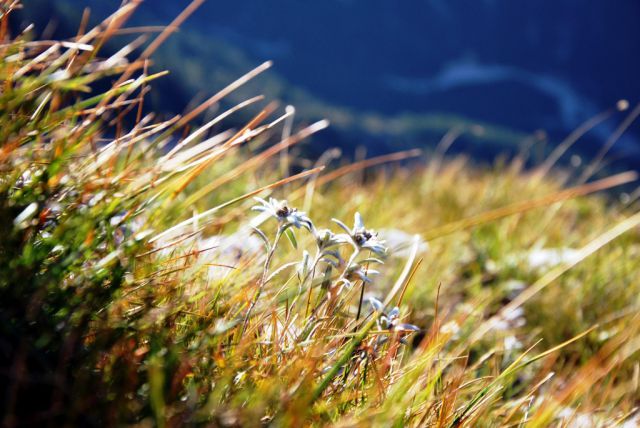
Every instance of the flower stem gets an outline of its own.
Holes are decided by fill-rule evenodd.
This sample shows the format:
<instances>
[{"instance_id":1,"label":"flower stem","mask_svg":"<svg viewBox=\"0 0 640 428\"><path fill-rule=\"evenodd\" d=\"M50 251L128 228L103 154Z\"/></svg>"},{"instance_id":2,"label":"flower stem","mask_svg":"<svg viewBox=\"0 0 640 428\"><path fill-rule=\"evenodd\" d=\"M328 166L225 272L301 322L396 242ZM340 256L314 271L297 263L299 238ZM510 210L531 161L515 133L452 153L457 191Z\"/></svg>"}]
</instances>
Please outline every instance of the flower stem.
<instances>
[{"instance_id":1,"label":"flower stem","mask_svg":"<svg viewBox=\"0 0 640 428\"><path fill-rule=\"evenodd\" d=\"M364 281L360 281L362 282L361 286L361 290L358 308L356 317L356 321L358 321L360 317L361 313L362 303L363 305L363 299L365 287L365 283Z\"/></svg>"},{"instance_id":2,"label":"flower stem","mask_svg":"<svg viewBox=\"0 0 640 428\"><path fill-rule=\"evenodd\" d=\"M343 353L333 367L329 371L325 377L315 389L312 395L312 403L317 400L331 383L335 377L335 376L339 374L341 367L347 363L353 354L353 353L364 339L371 328L375 325L378 313L375 315L351 341L347 346Z\"/></svg>"},{"instance_id":3,"label":"flower stem","mask_svg":"<svg viewBox=\"0 0 640 428\"><path fill-rule=\"evenodd\" d=\"M279 227L276 233L273 244L270 249L267 255L263 269L262 276L258 285L258 289L252 300L248 310L245 316L242 328L240 337L243 336L245 331L252 312L259 299L264 287L271 262L280 239L284 231L284 227Z\"/></svg>"}]
</instances>

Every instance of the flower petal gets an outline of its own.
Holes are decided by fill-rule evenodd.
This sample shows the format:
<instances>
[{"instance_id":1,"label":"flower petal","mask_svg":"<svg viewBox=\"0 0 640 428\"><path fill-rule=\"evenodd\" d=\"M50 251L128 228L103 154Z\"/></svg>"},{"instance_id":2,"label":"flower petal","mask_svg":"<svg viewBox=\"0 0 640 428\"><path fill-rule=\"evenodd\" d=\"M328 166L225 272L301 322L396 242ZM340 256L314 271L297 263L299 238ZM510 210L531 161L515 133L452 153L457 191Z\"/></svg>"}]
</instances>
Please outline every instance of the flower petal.
<instances>
[{"instance_id":1,"label":"flower petal","mask_svg":"<svg viewBox=\"0 0 640 428\"><path fill-rule=\"evenodd\" d=\"M374 297L369 297L368 300L371 305L375 311L379 312L383 312L384 308L384 304L381 301Z\"/></svg>"},{"instance_id":2,"label":"flower petal","mask_svg":"<svg viewBox=\"0 0 640 428\"><path fill-rule=\"evenodd\" d=\"M354 231L356 230L365 229L365 227L361 216L359 212L356 212L354 216Z\"/></svg>"},{"instance_id":3,"label":"flower petal","mask_svg":"<svg viewBox=\"0 0 640 428\"><path fill-rule=\"evenodd\" d=\"M351 230L341 221L335 218L332 218L332 221L336 223L339 226L346 231L348 235L351 235Z\"/></svg>"},{"instance_id":4,"label":"flower petal","mask_svg":"<svg viewBox=\"0 0 640 428\"><path fill-rule=\"evenodd\" d=\"M402 323L402 324L395 325L393 329L395 331L409 331L413 332L422 330L419 327L411 324Z\"/></svg>"}]
</instances>

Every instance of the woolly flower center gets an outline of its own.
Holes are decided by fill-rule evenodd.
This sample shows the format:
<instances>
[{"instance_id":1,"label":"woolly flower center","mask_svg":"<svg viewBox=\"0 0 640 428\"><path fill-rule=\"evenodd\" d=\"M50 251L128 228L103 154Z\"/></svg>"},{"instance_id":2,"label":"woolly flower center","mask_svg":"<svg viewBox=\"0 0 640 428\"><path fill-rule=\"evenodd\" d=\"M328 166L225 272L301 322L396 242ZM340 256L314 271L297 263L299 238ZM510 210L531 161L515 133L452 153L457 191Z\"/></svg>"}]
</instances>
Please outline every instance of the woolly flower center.
<instances>
[{"instance_id":1,"label":"woolly flower center","mask_svg":"<svg viewBox=\"0 0 640 428\"><path fill-rule=\"evenodd\" d=\"M366 231L359 232L355 234L353 238L355 242L359 245L361 245L365 243L370 239L371 239L373 235L368 231L364 230Z\"/></svg>"}]
</instances>

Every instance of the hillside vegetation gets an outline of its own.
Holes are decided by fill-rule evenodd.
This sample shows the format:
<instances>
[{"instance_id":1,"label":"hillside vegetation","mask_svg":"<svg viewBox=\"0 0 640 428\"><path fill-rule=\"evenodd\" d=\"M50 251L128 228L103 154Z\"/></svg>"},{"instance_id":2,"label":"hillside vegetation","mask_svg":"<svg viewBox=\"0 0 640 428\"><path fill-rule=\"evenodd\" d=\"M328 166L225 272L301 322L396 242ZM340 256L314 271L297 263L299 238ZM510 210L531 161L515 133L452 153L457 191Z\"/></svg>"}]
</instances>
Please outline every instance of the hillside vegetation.
<instances>
[{"instance_id":1,"label":"hillside vegetation","mask_svg":"<svg viewBox=\"0 0 640 428\"><path fill-rule=\"evenodd\" d=\"M298 146L329 125L323 121L299 127L293 112L257 95L228 110L217 109L222 98L269 67L265 63L183 115L162 122L142 112L145 96L162 74L148 74L149 60L172 31L166 30L139 48L128 44L112 56L100 56L100 47L120 32L136 5L130 2L95 29L81 24L76 38L63 41L32 40L29 33L9 35L7 28L15 4L2 6L0 62L0 390L2 425L103 426L470 426L636 426L640 393L640 238L637 194L595 193L636 180L634 172L592 181L588 172L555 170L551 161L525 171L525 155L490 168L478 168L467 158L444 159L442 150L426 157L413 150L347 164L333 150L314 160L295 155ZM224 122L241 109L253 117L243 128L229 129ZM179 25L193 9L189 8L169 28Z\"/></svg>"}]
</instances>

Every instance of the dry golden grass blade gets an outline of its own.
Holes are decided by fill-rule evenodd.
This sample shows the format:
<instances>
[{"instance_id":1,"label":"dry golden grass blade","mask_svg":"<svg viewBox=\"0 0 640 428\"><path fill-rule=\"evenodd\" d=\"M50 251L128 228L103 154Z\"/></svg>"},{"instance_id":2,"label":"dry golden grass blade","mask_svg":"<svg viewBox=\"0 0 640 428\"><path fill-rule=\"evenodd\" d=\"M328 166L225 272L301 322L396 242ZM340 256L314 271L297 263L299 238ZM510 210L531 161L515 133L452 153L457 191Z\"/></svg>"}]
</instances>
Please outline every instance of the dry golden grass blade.
<instances>
[{"instance_id":1,"label":"dry golden grass blade","mask_svg":"<svg viewBox=\"0 0 640 428\"><path fill-rule=\"evenodd\" d=\"M11 154L12 152L20 146L20 141L21 140L17 139L9 142L2 147L0 149L0 163L4 162Z\"/></svg>"},{"instance_id":2,"label":"dry golden grass blade","mask_svg":"<svg viewBox=\"0 0 640 428\"><path fill-rule=\"evenodd\" d=\"M311 212L314 197L316 190L316 183L319 177L315 176L310 179L305 187L304 194L303 211L307 213ZM315 165L329 165L332 161L340 158L343 152L338 148L333 148L324 152L316 161Z\"/></svg>"},{"instance_id":3,"label":"dry golden grass blade","mask_svg":"<svg viewBox=\"0 0 640 428\"><path fill-rule=\"evenodd\" d=\"M196 11L206 0L193 0L164 30L158 36L145 50L141 55L141 58L146 59L150 57L168 38L173 33L177 31L184 21Z\"/></svg>"},{"instance_id":4,"label":"dry golden grass blade","mask_svg":"<svg viewBox=\"0 0 640 428\"><path fill-rule=\"evenodd\" d=\"M554 150L541 167L534 171L532 179L539 180L552 168L559 158L565 152L585 133L605 120L612 116L615 110L611 109L592 118L583 124L575 131L562 143ZM609 138L596 156L585 169L578 180L576 184L582 184L592 177L600 166L606 154L620 137L624 133L637 117L638 113L638 108L631 112L623 122ZM550 225L557 212L561 209L562 204L557 204L549 209L544 220L540 224ZM616 107L618 111L625 111L628 107L628 103L622 100L617 103Z\"/></svg>"},{"instance_id":5,"label":"dry golden grass blade","mask_svg":"<svg viewBox=\"0 0 640 428\"><path fill-rule=\"evenodd\" d=\"M142 4L142 0L133 0L130 2L125 4L121 7L105 21L106 25L106 30L100 31L96 26L97 39L93 56L98 52L105 43L112 37L113 33L121 28L131 16L138 7ZM124 74L119 81L119 83L129 78L130 74L125 77ZM90 37L96 34L91 32L90 32L86 35Z\"/></svg>"},{"instance_id":6,"label":"dry golden grass blade","mask_svg":"<svg viewBox=\"0 0 640 428\"><path fill-rule=\"evenodd\" d=\"M415 264L404 284L400 292L400 294L397 301L396 306L401 306L407 289L409 285L413 279L420 266L422 263L423 259L421 257Z\"/></svg>"},{"instance_id":7,"label":"dry golden grass blade","mask_svg":"<svg viewBox=\"0 0 640 428\"><path fill-rule=\"evenodd\" d=\"M250 105L263 100L265 96L256 96L240 103L222 113L195 131L169 151L166 155L161 158L161 162L169 160L178 152L196 139L201 136L215 125L236 112Z\"/></svg>"},{"instance_id":8,"label":"dry golden grass blade","mask_svg":"<svg viewBox=\"0 0 640 428\"><path fill-rule=\"evenodd\" d=\"M104 65L105 67L114 66L119 63L126 61L127 56L146 43L148 39L147 35L143 35L138 37L123 47L105 60ZM144 60L143 63L147 63ZM146 75L146 68L145 73Z\"/></svg>"},{"instance_id":9,"label":"dry golden grass blade","mask_svg":"<svg viewBox=\"0 0 640 428\"><path fill-rule=\"evenodd\" d=\"M276 154L304 140L313 134L318 132L328 127L328 121L320 121L302 130L293 136L248 159L240 165L221 177L195 191L185 200L184 205L189 206L193 204L224 184L229 182L243 173L262 164Z\"/></svg>"},{"instance_id":10,"label":"dry golden grass blade","mask_svg":"<svg viewBox=\"0 0 640 428\"><path fill-rule=\"evenodd\" d=\"M49 58L58 53L60 49L61 45L60 43L55 43L44 51L38 55L18 70L12 75L12 79L15 80L19 79L28 73L39 64L46 62L48 58Z\"/></svg>"},{"instance_id":11,"label":"dry golden grass blade","mask_svg":"<svg viewBox=\"0 0 640 428\"><path fill-rule=\"evenodd\" d=\"M420 238L416 235L413 240L409 257L408 257L403 270L384 300L384 304L385 306L389 305L397 293L401 291L410 278L413 268L415 260L417 256L420 243Z\"/></svg>"},{"instance_id":12,"label":"dry golden grass blade","mask_svg":"<svg viewBox=\"0 0 640 428\"><path fill-rule=\"evenodd\" d=\"M295 113L295 107L291 105L286 105L286 121L282 131L282 140L287 140L291 135ZM281 152L280 161L280 172L281 176L288 176L290 167L289 164L289 154L288 149Z\"/></svg>"},{"instance_id":13,"label":"dry golden grass blade","mask_svg":"<svg viewBox=\"0 0 640 428\"><path fill-rule=\"evenodd\" d=\"M627 116L623 122L618 127L601 148L597 154L580 176L579 182L585 182L595 174L601 166L604 159L607 154L619 139L631 126L640 115L640 102Z\"/></svg>"},{"instance_id":14,"label":"dry golden grass blade","mask_svg":"<svg viewBox=\"0 0 640 428\"><path fill-rule=\"evenodd\" d=\"M154 26L148 25L150 26L139 26L123 28L117 30L113 32L113 36L129 35L134 34L142 34L159 33L163 31L168 27L164 26Z\"/></svg>"},{"instance_id":15,"label":"dry golden grass blade","mask_svg":"<svg viewBox=\"0 0 640 428\"><path fill-rule=\"evenodd\" d=\"M474 341L479 339L490 330L496 321L508 314L525 303L533 296L538 293L562 275L581 262L623 234L640 225L640 213L638 213L622 221L580 249L574 258L568 263L563 264L549 271L534 283L523 291L514 299L509 303L503 307L492 317L483 323L473 334L471 340Z\"/></svg>"},{"instance_id":16,"label":"dry golden grass blade","mask_svg":"<svg viewBox=\"0 0 640 428\"><path fill-rule=\"evenodd\" d=\"M424 234L425 239L430 240L441 237L482 224L497 220L514 214L523 213L533 209L543 207L558 202L585 195L618 186L635 181L638 176L636 172L629 171L622 173L603 179L571 188L537 199L516 203L457 221L438 227L429 231Z\"/></svg>"},{"instance_id":17,"label":"dry golden grass blade","mask_svg":"<svg viewBox=\"0 0 640 428\"><path fill-rule=\"evenodd\" d=\"M178 230L194 223L194 221L198 221L207 217L224 208L268 190L279 187L294 181L304 178L322 171L324 167L320 167L305 171L295 175L278 181L242 195L227 202L190 218L166 230L152 238L149 242L154 242L174 233Z\"/></svg>"},{"instance_id":18,"label":"dry golden grass blade","mask_svg":"<svg viewBox=\"0 0 640 428\"><path fill-rule=\"evenodd\" d=\"M137 134L135 130L126 135L107 144L96 151L95 156L88 158L83 164L79 165L79 172L88 176L92 174L94 170L101 167L110 160L121 155L121 150L132 146L158 133L175 123L178 120L175 118L158 124L151 127L148 131ZM135 173L140 174L140 171L136 169L136 166L131 166L131 172L135 171ZM145 184L139 176L136 180L141 185Z\"/></svg>"},{"instance_id":19,"label":"dry golden grass blade","mask_svg":"<svg viewBox=\"0 0 640 428\"><path fill-rule=\"evenodd\" d=\"M172 193L172 198L175 198L179 194L196 178L214 162L219 159L226 150L236 144L237 140L241 138L247 133L253 129L269 116L275 109L275 104L271 103L257 115L239 131L226 142L223 144L222 149L217 156L212 157L198 166L186 176L182 182Z\"/></svg>"},{"instance_id":20,"label":"dry golden grass blade","mask_svg":"<svg viewBox=\"0 0 640 428\"><path fill-rule=\"evenodd\" d=\"M389 162L399 161L420 156L423 152L419 149L410 150L399 152L363 160L337 169L325 175L318 178L315 182L315 186L321 186L347 174ZM301 196L305 189L300 189L292 193L291 198L296 198Z\"/></svg>"},{"instance_id":21,"label":"dry golden grass blade","mask_svg":"<svg viewBox=\"0 0 640 428\"><path fill-rule=\"evenodd\" d=\"M164 160L164 157L158 162L160 167L163 171L176 171L182 168L186 168L190 162L197 162L201 160L203 156L210 154L210 151L224 142L232 135L233 131L231 130L227 130L213 136L193 146L183 150L179 153L175 154L170 160Z\"/></svg>"},{"instance_id":22,"label":"dry golden grass blade","mask_svg":"<svg viewBox=\"0 0 640 428\"><path fill-rule=\"evenodd\" d=\"M592 129L612 116L615 111L614 109L609 109L589 119L583 123L566 137L547 157L542 164L535 169L533 177L539 178L544 177L564 154L583 136Z\"/></svg>"},{"instance_id":23,"label":"dry golden grass blade","mask_svg":"<svg viewBox=\"0 0 640 428\"><path fill-rule=\"evenodd\" d=\"M243 85L271 67L272 61L268 61L255 68L227 86L204 102L187 114L184 117L176 126L178 128L190 122L194 118L209 108L234 91Z\"/></svg>"},{"instance_id":24,"label":"dry golden grass blade","mask_svg":"<svg viewBox=\"0 0 640 428\"><path fill-rule=\"evenodd\" d=\"M439 171L444 160L445 155L448 150L453 144L465 131L464 127L460 126L455 126L445 133L445 134L438 143L436 147L430 163L431 163L431 170L435 175Z\"/></svg>"},{"instance_id":25,"label":"dry golden grass blade","mask_svg":"<svg viewBox=\"0 0 640 428\"><path fill-rule=\"evenodd\" d=\"M640 327L640 317L635 316L620 333L609 340L596 355L580 366L570 379L559 386L556 386L556 390L547 392L547 399L538 409L527 426L536 427L546 427L562 407L570 406L586 394L588 396L590 391L598 388L598 384L609 375L621 364L640 350L640 342L637 338L637 334Z\"/></svg>"},{"instance_id":26,"label":"dry golden grass blade","mask_svg":"<svg viewBox=\"0 0 640 428\"><path fill-rule=\"evenodd\" d=\"M94 46L90 44L71 41L40 40L23 43L23 48L35 48L48 46L49 47L56 45L60 45L62 47L70 49L74 49L82 51L91 52L94 50ZM0 45L1 46L7 46L5 45Z\"/></svg>"},{"instance_id":27,"label":"dry golden grass blade","mask_svg":"<svg viewBox=\"0 0 640 428\"><path fill-rule=\"evenodd\" d=\"M16 9L20 6L20 0L14 0L12 1L3 2L2 6L2 10L0 10L0 18L2 21L0 29L0 37L1 35L3 40L7 35L7 28L8 24L5 19Z\"/></svg>"},{"instance_id":28,"label":"dry golden grass blade","mask_svg":"<svg viewBox=\"0 0 640 428\"><path fill-rule=\"evenodd\" d=\"M80 24L77 31L76 38L77 39L83 36L86 32L87 27L88 27L90 16L90 8L86 7L85 7L83 11L83 12Z\"/></svg>"},{"instance_id":29,"label":"dry golden grass blade","mask_svg":"<svg viewBox=\"0 0 640 428\"><path fill-rule=\"evenodd\" d=\"M238 140L242 139L246 135L251 131L255 129L268 117L276 110L277 104L276 102L271 102L263 109L253 118L241 129L224 144L226 146L232 146L238 144Z\"/></svg>"},{"instance_id":30,"label":"dry golden grass blade","mask_svg":"<svg viewBox=\"0 0 640 428\"><path fill-rule=\"evenodd\" d=\"M129 79L137 68L134 64L140 63L145 64L149 57L169 36L180 25L205 1L203 0L193 0L191 4L180 13L174 20L145 50L141 55L139 60L133 62L122 74L114 85L116 87ZM135 0L123 6L107 20L107 29L103 32L99 32L101 38L96 44L95 54L106 41L113 36L115 32L121 28L135 10L142 2L141 0ZM99 107L103 107L111 101L112 96L107 96L100 102ZM93 32L87 34L88 37L94 36ZM123 95L119 95L118 99L122 99Z\"/></svg>"}]
</instances>

